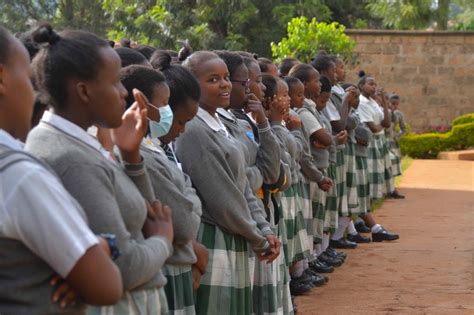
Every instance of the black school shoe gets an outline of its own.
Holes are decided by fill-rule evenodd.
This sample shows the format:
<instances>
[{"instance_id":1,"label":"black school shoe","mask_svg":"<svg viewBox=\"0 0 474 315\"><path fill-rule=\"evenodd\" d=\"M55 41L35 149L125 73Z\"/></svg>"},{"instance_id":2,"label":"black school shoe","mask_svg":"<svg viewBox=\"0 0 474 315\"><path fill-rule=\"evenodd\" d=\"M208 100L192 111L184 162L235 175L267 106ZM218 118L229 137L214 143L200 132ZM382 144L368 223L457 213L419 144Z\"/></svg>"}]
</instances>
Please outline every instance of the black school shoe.
<instances>
[{"instance_id":1,"label":"black school shoe","mask_svg":"<svg viewBox=\"0 0 474 315\"><path fill-rule=\"evenodd\" d=\"M324 262L328 265L335 267L338 267L342 265L343 264L343 260L329 255L328 253L324 252L318 256L319 259Z\"/></svg>"},{"instance_id":2,"label":"black school shoe","mask_svg":"<svg viewBox=\"0 0 474 315\"><path fill-rule=\"evenodd\" d=\"M355 229L360 233L370 233L371 231L371 229L363 222L359 222L355 223Z\"/></svg>"},{"instance_id":3,"label":"black school shoe","mask_svg":"<svg viewBox=\"0 0 474 315\"><path fill-rule=\"evenodd\" d=\"M317 258L314 261L310 262L309 263L309 268L313 271L317 273L331 273L334 271L334 267L328 265Z\"/></svg>"},{"instance_id":4,"label":"black school shoe","mask_svg":"<svg viewBox=\"0 0 474 315\"><path fill-rule=\"evenodd\" d=\"M309 284L304 282L293 279L292 279L289 284L290 290L291 295L296 296L298 296L308 292L312 289L312 285Z\"/></svg>"},{"instance_id":5,"label":"black school shoe","mask_svg":"<svg viewBox=\"0 0 474 315\"><path fill-rule=\"evenodd\" d=\"M326 284L326 280L323 276L313 272L308 269L307 271L306 269L301 278L309 282L315 287L319 287L325 284Z\"/></svg>"},{"instance_id":6,"label":"black school shoe","mask_svg":"<svg viewBox=\"0 0 474 315\"><path fill-rule=\"evenodd\" d=\"M325 252L332 256L334 256L344 261L347 257L347 254L343 252L337 252L333 247L329 246L328 247Z\"/></svg>"},{"instance_id":7,"label":"black school shoe","mask_svg":"<svg viewBox=\"0 0 474 315\"><path fill-rule=\"evenodd\" d=\"M405 199L405 196L400 194L399 192L395 190L394 192L387 194L386 198L391 199Z\"/></svg>"},{"instance_id":8,"label":"black school shoe","mask_svg":"<svg viewBox=\"0 0 474 315\"><path fill-rule=\"evenodd\" d=\"M366 237L358 233L354 235L348 234L347 239L352 242L359 243L370 243L371 241L372 240L368 237Z\"/></svg>"},{"instance_id":9,"label":"black school shoe","mask_svg":"<svg viewBox=\"0 0 474 315\"><path fill-rule=\"evenodd\" d=\"M392 241L399 239L399 235L394 233L392 233L386 230L382 227L382 229L380 232L376 233L372 233L372 240L373 242Z\"/></svg>"},{"instance_id":10,"label":"black school shoe","mask_svg":"<svg viewBox=\"0 0 474 315\"><path fill-rule=\"evenodd\" d=\"M320 273L314 272L314 271L310 269L306 269L305 272L306 273L308 273L316 276L321 277L324 279L325 283L329 282L329 278L327 276L319 274Z\"/></svg>"},{"instance_id":11,"label":"black school shoe","mask_svg":"<svg viewBox=\"0 0 474 315\"><path fill-rule=\"evenodd\" d=\"M342 238L338 240L333 240L331 239L329 244L332 248L341 249L354 249L357 247L357 243L353 242L350 241L344 238Z\"/></svg>"}]
</instances>

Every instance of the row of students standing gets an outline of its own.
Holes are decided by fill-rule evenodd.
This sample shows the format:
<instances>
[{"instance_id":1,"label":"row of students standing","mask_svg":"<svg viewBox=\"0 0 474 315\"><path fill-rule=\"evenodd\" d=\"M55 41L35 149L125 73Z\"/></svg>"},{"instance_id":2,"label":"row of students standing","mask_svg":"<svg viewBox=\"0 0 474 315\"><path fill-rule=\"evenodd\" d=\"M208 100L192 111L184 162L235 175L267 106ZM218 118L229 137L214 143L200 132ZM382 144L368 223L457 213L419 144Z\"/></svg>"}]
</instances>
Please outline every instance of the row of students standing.
<instances>
[{"instance_id":1,"label":"row of students standing","mask_svg":"<svg viewBox=\"0 0 474 315\"><path fill-rule=\"evenodd\" d=\"M283 62L289 73L283 80L277 76L275 64L245 52L203 51L180 57L182 65L168 52L155 51L149 59L130 49L113 50L107 42L88 32L68 31L58 34L48 25L42 25L31 36L41 48L30 66L25 49L5 29L0 29L2 40L0 63L8 75L0 80L2 109L1 133L2 155L0 170L9 176L2 176L4 200L0 238L3 244L0 265L9 277L1 293L1 314L61 313L70 314L167 314L288 314L296 312L292 297L329 281L319 273L331 272L344 261L346 254L334 249L353 245L342 237L345 231L357 242L365 239L354 230L350 214L359 214L371 229L374 241L399 238L376 223L370 212L370 199L381 197L379 189L392 193L389 147L381 132L386 125L387 110L381 113L373 99L376 95L373 77L365 76L358 84L345 90L337 84L342 61L323 54L316 57L311 66L293 59ZM26 140L26 154L13 138L24 140L28 131L33 96L28 74L33 69L33 82L41 101L49 107ZM38 203L18 200L33 200L35 194L15 172L25 175L44 190ZM96 276L99 283L90 286L89 275ZM356 106L364 106L364 96L369 102L363 113ZM14 265L21 255L27 263ZM25 93L14 97L19 86Z\"/></svg>"}]
</instances>

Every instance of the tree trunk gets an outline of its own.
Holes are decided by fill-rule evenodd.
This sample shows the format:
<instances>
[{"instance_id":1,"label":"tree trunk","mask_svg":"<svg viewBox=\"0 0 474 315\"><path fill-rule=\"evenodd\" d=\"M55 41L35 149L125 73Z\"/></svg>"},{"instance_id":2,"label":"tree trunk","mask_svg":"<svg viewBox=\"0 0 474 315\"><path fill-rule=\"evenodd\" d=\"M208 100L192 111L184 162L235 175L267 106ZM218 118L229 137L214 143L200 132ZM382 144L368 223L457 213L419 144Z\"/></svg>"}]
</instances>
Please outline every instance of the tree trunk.
<instances>
[{"instance_id":1,"label":"tree trunk","mask_svg":"<svg viewBox=\"0 0 474 315\"><path fill-rule=\"evenodd\" d=\"M436 11L436 15L437 29L440 30L447 30L448 25L448 21L449 11L450 0L438 0L438 7Z\"/></svg>"}]
</instances>

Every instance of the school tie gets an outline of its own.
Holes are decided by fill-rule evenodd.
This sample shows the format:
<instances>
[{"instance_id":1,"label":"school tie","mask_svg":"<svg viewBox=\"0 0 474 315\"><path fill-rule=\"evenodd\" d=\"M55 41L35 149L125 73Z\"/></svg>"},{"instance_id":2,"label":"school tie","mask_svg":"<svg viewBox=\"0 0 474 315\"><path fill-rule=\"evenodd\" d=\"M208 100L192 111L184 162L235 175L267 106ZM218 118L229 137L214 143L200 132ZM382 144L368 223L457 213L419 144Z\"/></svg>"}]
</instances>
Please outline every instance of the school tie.
<instances>
[{"instance_id":1,"label":"school tie","mask_svg":"<svg viewBox=\"0 0 474 315\"><path fill-rule=\"evenodd\" d=\"M168 159L173 162L173 163L178 164L178 161L176 159L174 154L172 150L168 144L162 144L161 146L165 153Z\"/></svg>"}]
</instances>

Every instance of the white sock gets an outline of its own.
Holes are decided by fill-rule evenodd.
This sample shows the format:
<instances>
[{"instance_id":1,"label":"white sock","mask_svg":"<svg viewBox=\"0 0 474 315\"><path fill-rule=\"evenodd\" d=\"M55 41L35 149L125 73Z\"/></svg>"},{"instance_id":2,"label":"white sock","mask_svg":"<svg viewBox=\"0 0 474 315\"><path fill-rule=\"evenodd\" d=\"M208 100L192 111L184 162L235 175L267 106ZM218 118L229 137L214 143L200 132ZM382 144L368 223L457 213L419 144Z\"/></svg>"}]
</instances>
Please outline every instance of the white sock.
<instances>
[{"instance_id":1,"label":"white sock","mask_svg":"<svg viewBox=\"0 0 474 315\"><path fill-rule=\"evenodd\" d=\"M291 275L292 278L297 278L301 277L304 271L304 265L303 261L299 261L294 265L292 274Z\"/></svg>"},{"instance_id":2,"label":"white sock","mask_svg":"<svg viewBox=\"0 0 474 315\"><path fill-rule=\"evenodd\" d=\"M303 262L303 270L305 270L309 269L308 259L305 259L301 262Z\"/></svg>"},{"instance_id":3,"label":"white sock","mask_svg":"<svg viewBox=\"0 0 474 315\"><path fill-rule=\"evenodd\" d=\"M374 224L376 225L372 226L371 231L373 233L377 233L381 231L382 231L382 226L379 224Z\"/></svg>"},{"instance_id":4,"label":"white sock","mask_svg":"<svg viewBox=\"0 0 474 315\"><path fill-rule=\"evenodd\" d=\"M349 234L352 235L357 235L358 233L356 229L355 228L354 222L351 220L347 228Z\"/></svg>"},{"instance_id":5,"label":"white sock","mask_svg":"<svg viewBox=\"0 0 474 315\"><path fill-rule=\"evenodd\" d=\"M323 252L328 248L329 244L329 239L330 237L328 233L324 233L323 236L321 247L321 249Z\"/></svg>"},{"instance_id":6,"label":"white sock","mask_svg":"<svg viewBox=\"0 0 474 315\"><path fill-rule=\"evenodd\" d=\"M351 221L351 218L349 217L339 217L338 220L338 227L336 231L331 237L332 240L338 240L344 237L344 233L348 225Z\"/></svg>"},{"instance_id":7,"label":"white sock","mask_svg":"<svg viewBox=\"0 0 474 315\"><path fill-rule=\"evenodd\" d=\"M322 249L321 244L315 244L314 247L315 256L317 257L318 256L323 252Z\"/></svg>"}]
</instances>

